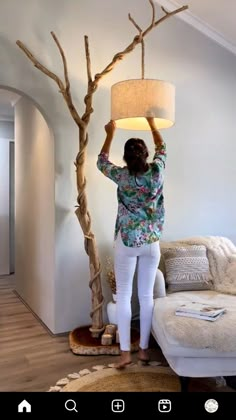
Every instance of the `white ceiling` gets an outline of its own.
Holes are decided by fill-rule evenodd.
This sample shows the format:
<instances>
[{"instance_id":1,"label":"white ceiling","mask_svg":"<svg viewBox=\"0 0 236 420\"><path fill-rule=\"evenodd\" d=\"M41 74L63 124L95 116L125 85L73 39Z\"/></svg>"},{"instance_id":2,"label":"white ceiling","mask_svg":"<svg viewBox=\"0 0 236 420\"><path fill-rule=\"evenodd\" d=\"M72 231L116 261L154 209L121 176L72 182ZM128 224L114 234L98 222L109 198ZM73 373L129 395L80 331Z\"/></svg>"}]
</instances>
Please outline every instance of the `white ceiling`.
<instances>
[{"instance_id":1,"label":"white ceiling","mask_svg":"<svg viewBox=\"0 0 236 420\"><path fill-rule=\"evenodd\" d=\"M160 0L156 0L158 4L163 6L170 11L187 4L189 8L187 11L179 13L177 16L193 26L236 55L236 0ZM14 105L20 96L14 92L3 89L0 89L0 120L13 120L14 116Z\"/></svg>"},{"instance_id":2,"label":"white ceiling","mask_svg":"<svg viewBox=\"0 0 236 420\"><path fill-rule=\"evenodd\" d=\"M236 54L236 0L157 0L157 2L167 8L166 9L171 11L184 5L188 5L189 6L188 10L180 13L177 16L190 24L235 54Z\"/></svg>"}]
</instances>

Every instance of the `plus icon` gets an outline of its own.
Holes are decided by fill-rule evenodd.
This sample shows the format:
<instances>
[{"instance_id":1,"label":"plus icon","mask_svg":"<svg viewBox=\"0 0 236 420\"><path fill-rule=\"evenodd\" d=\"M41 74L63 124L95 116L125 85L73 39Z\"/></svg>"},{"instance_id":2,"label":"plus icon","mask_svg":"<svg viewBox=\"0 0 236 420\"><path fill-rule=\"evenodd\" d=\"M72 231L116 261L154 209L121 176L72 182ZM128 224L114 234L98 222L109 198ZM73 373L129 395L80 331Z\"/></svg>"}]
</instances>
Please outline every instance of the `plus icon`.
<instances>
[{"instance_id":1,"label":"plus icon","mask_svg":"<svg viewBox=\"0 0 236 420\"><path fill-rule=\"evenodd\" d=\"M119 412L123 412L125 408L125 405L124 400L118 399L116 399L112 401L111 407L112 411L117 413Z\"/></svg>"}]
</instances>

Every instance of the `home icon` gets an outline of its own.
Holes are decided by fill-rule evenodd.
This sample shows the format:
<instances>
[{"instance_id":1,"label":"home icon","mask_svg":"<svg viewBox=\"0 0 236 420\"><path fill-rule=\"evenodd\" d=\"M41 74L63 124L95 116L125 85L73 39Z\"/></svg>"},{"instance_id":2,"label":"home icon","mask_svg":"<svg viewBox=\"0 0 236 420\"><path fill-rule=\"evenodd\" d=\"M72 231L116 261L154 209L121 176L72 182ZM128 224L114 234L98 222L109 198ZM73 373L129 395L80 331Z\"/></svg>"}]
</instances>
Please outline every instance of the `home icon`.
<instances>
[{"instance_id":1,"label":"home icon","mask_svg":"<svg viewBox=\"0 0 236 420\"><path fill-rule=\"evenodd\" d=\"M23 400L18 406L18 412L31 412L31 404L26 401L27 400Z\"/></svg>"}]
</instances>

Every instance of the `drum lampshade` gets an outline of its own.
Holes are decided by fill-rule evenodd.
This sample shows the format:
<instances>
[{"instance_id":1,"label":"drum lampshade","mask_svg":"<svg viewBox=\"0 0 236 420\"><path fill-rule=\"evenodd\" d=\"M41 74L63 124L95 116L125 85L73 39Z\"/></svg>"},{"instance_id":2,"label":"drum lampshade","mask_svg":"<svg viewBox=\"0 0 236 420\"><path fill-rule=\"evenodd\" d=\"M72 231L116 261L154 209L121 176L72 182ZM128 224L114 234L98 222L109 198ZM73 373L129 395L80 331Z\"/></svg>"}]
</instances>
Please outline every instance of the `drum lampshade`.
<instances>
[{"instance_id":1,"label":"drum lampshade","mask_svg":"<svg viewBox=\"0 0 236 420\"><path fill-rule=\"evenodd\" d=\"M118 128L140 130L150 130L149 124L147 122L146 117L153 117L157 128L162 129L170 127L175 123L175 89L174 85L166 81L150 79L131 79L114 84L111 89L111 119L116 121L116 125Z\"/></svg>"}]
</instances>

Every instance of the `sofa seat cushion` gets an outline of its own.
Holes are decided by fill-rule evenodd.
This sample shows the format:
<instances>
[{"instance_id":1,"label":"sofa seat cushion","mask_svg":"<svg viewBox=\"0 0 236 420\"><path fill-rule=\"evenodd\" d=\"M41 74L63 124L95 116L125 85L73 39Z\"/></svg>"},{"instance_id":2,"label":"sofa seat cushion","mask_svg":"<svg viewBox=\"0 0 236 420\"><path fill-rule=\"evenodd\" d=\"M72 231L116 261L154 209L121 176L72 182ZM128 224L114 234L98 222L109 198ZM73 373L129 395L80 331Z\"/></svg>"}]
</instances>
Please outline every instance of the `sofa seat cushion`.
<instances>
[{"instance_id":1,"label":"sofa seat cushion","mask_svg":"<svg viewBox=\"0 0 236 420\"><path fill-rule=\"evenodd\" d=\"M155 299L152 326L152 332L164 353L171 355L190 355L190 351L192 357L196 357L200 355L209 356L224 354L224 357L229 357L236 356L236 336L235 332L236 320L236 300L235 296L228 295L209 290L207 291L188 291L169 294L165 297ZM193 318L181 317L175 315L175 311L177 307L190 301L198 301L211 305L224 306L227 312L215 322L206 321Z\"/></svg>"}]
</instances>

